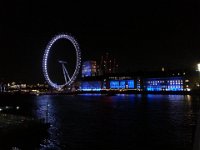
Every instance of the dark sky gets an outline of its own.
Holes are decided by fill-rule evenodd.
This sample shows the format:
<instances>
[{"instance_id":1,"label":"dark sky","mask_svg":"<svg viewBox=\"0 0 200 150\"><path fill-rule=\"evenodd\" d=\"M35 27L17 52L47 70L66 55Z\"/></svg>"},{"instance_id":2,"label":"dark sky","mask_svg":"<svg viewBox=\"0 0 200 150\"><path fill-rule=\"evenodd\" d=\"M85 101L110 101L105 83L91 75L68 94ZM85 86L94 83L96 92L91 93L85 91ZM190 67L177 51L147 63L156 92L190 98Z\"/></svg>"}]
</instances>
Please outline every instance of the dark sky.
<instances>
[{"instance_id":1,"label":"dark sky","mask_svg":"<svg viewBox=\"0 0 200 150\"><path fill-rule=\"evenodd\" d=\"M55 34L62 33L70 33L75 37L80 45L83 60L100 60L100 56L107 52L116 57L121 71L144 69L154 69L163 66L170 68L180 68L193 67L200 59L200 1L195 1L191 0L185 1L153 1L146 0L142 1L133 1L129 4L122 1L118 2L102 2L100 3L96 1L92 3L80 2L79 3L67 1L63 2L56 1L52 2L29 2L23 1L1 2L0 7L0 49L1 53L0 58L0 77L12 80L31 82L39 82L44 81L41 65L44 50L48 42Z\"/></svg>"}]
</instances>

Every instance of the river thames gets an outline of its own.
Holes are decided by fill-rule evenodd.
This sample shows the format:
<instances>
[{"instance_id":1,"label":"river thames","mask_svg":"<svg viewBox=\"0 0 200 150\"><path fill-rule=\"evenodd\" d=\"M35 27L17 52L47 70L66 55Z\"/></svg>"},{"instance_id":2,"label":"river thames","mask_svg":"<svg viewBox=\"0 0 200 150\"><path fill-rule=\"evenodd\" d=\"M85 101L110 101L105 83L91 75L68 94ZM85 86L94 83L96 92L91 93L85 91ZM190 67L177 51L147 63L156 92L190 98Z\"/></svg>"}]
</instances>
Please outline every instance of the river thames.
<instances>
[{"instance_id":1,"label":"river thames","mask_svg":"<svg viewBox=\"0 0 200 150\"><path fill-rule=\"evenodd\" d=\"M59 150L63 149L72 150L101 150L105 149L114 150L140 150L144 149L165 150L192 150L194 133L200 107L200 96L180 95L154 95L150 94L144 95L139 94L125 95L121 94L115 96L97 95L86 94L84 95L67 96L61 95L21 96L9 96L1 97L2 105L8 104L13 105L17 105L21 108L17 111L20 114L33 116L37 118L42 118L49 122L51 126L49 129L49 136L40 142L37 148L43 150L52 149ZM29 146L34 149L34 145Z\"/></svg>"}]
</instances>

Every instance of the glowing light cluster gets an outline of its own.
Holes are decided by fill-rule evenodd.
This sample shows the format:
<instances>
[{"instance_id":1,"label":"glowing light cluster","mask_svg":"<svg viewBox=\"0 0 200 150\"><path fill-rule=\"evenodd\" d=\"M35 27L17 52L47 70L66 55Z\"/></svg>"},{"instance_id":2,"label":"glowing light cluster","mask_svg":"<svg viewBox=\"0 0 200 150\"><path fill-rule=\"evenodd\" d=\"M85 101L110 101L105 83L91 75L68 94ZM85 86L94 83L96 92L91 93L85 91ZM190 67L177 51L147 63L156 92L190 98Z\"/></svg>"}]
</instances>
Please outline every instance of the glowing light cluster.
<instances>
[{"instance_id":1,"label":"glowing light cluster","mask_svg":"<svg viewBox=\"0 0 200 150\"><path fill-rule=\"evenodd\" d=\"M197 66L197 71L199 71L200 73L200 63L198 63Z\"/></svg>"},{"instance_id":2,"label":"glowing light cluster","mask_svg":"<svg viewBox=\"0 0 200 150\"><path fill-rule=\"evenodd\" d=\"M110 83L110 88L113 89L126 89L124 88L133 89L134 87L134 80L111 80Z\"/></svg>"},{"instance_id":3,"label":"glowing light cluster","mask_svg":"<svg viewBox=\"0 0 200 150\"><path fill-rule=\"evenodd\" d=\"M82 77L95 76L96 74L96 61L86 61L81 64L83 64L82 67Z\"/></svg>"},{"instance_id":4,"label":"glowing light cluster","mask_svg":"<svg viewBox=\"0 0 200 150\"><path fill-rule=\"evenodd\" d=\"M50 41L46 47L45 52L43 58L43 62L42 66L43 68L43 72L45 79L49 85L56 89L61 89L65 86L68 86L72 84L75 80L79 72L80 67L81 63L81 54L79 46L77 42L71 35L65 34L60 34L55 36L54 36L51 41ZM48 66L47 64L48 60L48 56L52 46L57 40L59 40L60 39L66 39L70 41L73 45L76 51L76 67L73 74L69 80L69 81L63 84L59 85L55 84L57 83L52 82L48 74Z\"/></svg>"},{"instance_id":5,"label":"glowing light cluster","mask_svg":"<svg viewBox=\"0 0 200 150\"><path fill-rule=\"evenodd\" d=\"M152 78L146 79L145 84L146 90L149 91L181 91L185 90L183 88L183 78L181 77L170 77L168 78Z\"/></svg>"},{"instance_id":6,"label":"glowing light cluster","mask_svg":"<svg viewBox=\"0 0 200 150\"><path fill-rule=\"evenodd\" d=\"M80 90L85 91L100 91L101 89L101 82L99 81L84 81L86 82L81 82Z\"/></svg>"}]
</instances>

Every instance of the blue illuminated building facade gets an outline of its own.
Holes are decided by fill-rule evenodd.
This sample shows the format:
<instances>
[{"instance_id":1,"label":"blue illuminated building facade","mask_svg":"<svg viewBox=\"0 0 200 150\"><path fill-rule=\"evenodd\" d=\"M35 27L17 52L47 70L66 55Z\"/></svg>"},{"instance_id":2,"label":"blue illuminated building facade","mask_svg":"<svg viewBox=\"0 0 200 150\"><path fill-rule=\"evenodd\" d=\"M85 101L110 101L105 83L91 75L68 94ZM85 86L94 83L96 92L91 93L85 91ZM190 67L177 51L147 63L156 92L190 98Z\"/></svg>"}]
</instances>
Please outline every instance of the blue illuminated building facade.
<instances>
[{"instance_id":1,"label":"blue illuminated building facade","mask_svg":"<svg viewBox=\"0 0 200 150\"><path fill-rule=\"evenodd\" d=\"M113 80L109 81L110 85L110 89L134 89L134 80Z\"/></svg>"},{"instance_id":2,"label":"blue illuminated building facade","mask_svg":"<svg viewBox=\"0 0 200 150\"><path fill-rule=\"evenodd\" d=\"M80 90L85 91L100 91L102 86L101 87L102 83L99 81L83 81L82 83L81 81Z\"/></svg>"},{"instance_id":3,"label":"blue illuminated building facade","mask_svg":"<svg viewBox=\"0 0 200 150\"><path fill-rule=\"evenodd\" d=\"M85 61L84 63L83 61L82 70L82 77L86 77L95 76L97 72L96 63L96 61Z\"/></svg>"},{"instance_id":4,"label":"blue illuminated building facade","mask_svg":"<svg viewBox=\"0 0 200 150\"><path fill-rule=\"evenodd\" d=\"M90 91L112 90L126 90L145 91L190 91L190 89L189 80L184 77L184 76L164 77L149 78L129 77L116 77L110 76L112 77L104 77L100 78L97 80L87 80L82 81L79 89L81 90Z\"/></svg>"},{"instance_id":5,"label":"blue illuminated building facade","mask_svg":"<svg viewBox=\"0 0 200 150\"><path fill-rule=\"evenodd\" d=\"M150 78L144 79L144 90L149 91L183 91L184 89L184 78L182 77L164 77L162 78Z\"/></svg>"},{"instance_id":6,"label":"blue illuminated building facade","mask_svg":"<svg viewBox=\"0 0 200 150\"><path fill-rule=\"evenodd\" d=\"M108 81L82 81L80 85L80 88L79 89L83 91L99 91L105 89L103 90L108 89L112 90L123 89L134 89L135 87L134 80L110 80Z\"/></svg>"},{"instance_id":7,"label":"blue illuminated building facade","mask_svg":"<svg viewBox=\"0 0 200 150\"><path fill-rule=\"evenodd\" d=\"M139 83L133 78L129 76L128 77L122 76L100 76L96 77L84 77L80 83L80 85L79 90L84 91L92 91L109 90L135 90L139 87L140 87Z\"/></svg>"},{"instance_id":8,"label":"blue illuminated building facade","mask_svg":"<svg viewBox=\"0 0 200 150\"><path fill-rule=\"evenodd\" d=\"M94 76L95 71L94 71L96 68L95 63L92 65L91 61L86 61L83 65L82 75L82 79L80 83L79 90L86 91L118 91L116 90L123 91L190 91L191 89L195 89L195 88L200 90L200 81L199 77L196 72L184 71L177 70L171 71L166 71L163 69L160 71L145 72L125 73L113 73L102 75L96 75Z\"/></svg>"}]
</instances>

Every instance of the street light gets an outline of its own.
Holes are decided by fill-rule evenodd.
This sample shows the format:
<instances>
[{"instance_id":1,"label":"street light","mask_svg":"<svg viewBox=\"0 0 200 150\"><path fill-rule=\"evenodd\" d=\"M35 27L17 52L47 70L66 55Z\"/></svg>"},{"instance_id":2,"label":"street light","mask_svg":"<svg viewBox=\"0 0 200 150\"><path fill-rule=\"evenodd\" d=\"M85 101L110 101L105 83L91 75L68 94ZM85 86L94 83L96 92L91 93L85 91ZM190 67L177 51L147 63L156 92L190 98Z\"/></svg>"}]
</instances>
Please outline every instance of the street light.
<instances>
[{"instance_id":1,"label":"street light","mask_svg":"<svg viewBox=\"0 0 200 150\"><path fill-rule=\"evenodd\" d=\"M200 63L198 63L197 66L197 71L199 71L200 73Z\"/></svg>"}]
</instances>

